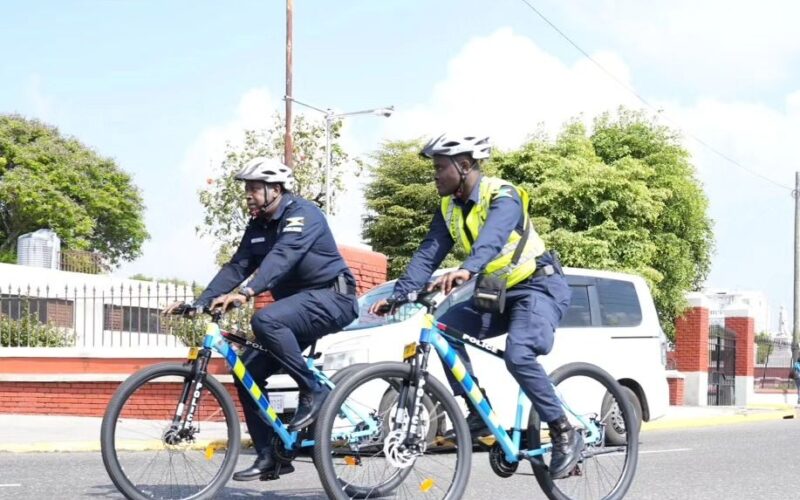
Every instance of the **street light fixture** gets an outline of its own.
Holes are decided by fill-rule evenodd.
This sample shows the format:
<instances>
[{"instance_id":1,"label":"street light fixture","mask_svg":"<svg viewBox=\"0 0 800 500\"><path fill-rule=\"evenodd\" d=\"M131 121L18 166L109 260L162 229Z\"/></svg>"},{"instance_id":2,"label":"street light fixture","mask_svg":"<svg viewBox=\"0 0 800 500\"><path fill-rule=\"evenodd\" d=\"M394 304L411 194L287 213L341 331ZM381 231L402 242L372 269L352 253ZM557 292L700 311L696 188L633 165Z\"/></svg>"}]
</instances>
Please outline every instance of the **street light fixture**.
<instances>
[{"instance_id":1,"label":"street light fixture","mask_svg":"<svg viewBox=\"0 0 800 500\"><path fill-rule=\"evenodd\" d=\"M292 102L324 114L325 115L326 135L326 140L325 183L325 212L329 217L331 204L330 193L330 171L332 162L331 151L331 132L332 124L336 119L354 115L369 114L388 118L394 113L394 106L383 107L343 113L335 113L331 108L323 109L297 100L290 96L284 96L283 100Z\"/></svg>"}]
</instances>

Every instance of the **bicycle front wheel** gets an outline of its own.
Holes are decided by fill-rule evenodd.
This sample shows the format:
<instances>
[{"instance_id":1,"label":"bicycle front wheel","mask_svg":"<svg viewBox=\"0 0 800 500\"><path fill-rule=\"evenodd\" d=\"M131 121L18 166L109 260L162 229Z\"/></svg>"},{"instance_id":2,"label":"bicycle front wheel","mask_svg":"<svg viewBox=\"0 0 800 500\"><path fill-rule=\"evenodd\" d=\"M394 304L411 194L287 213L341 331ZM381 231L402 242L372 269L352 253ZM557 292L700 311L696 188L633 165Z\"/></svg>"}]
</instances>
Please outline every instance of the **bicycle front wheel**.
<instances>
[{"instance_id":1,"label":"bicycle front wheel","mask_svg":"<svg viewBox=\"0 0 800 500\"><path fill-rule=\"evenodd\" d=\"M396 498L412 498L418 496L434 499L456 499L461 497L467 485L470 469L472 446L470 435L462 412L448 389L432 376L424 376L423 395L416 436L409 436L408 424L413 416L416 388L411 377L411 365L403 363L380 363L371 365L341 382L330 395L316 422L314 455L323 487L330 498L376 498L391 495Z\"/></svg>"},{"instance_id":2,"label":"bicycle front wheel","mask_svg":"<svg viewBox=\"0 0 800 500\"><path fill-rule=\"evenodd\" d=\"M572 363L563 366L553 372L551 378L558 394L567 410L566 414L571 423L583 436L585 445L578 463L568 477L561 479L552 479L548 469L549 456L532 460L534 474L541 488L550 500L618 500L624 497L630 487L636 471L638 460L638 417L621 385L605 371L594 365L586 363ZM539 416L532 408L529 416L528 441L531 449L535 449L550 438L542 431ZM604 433L609 426L622 424L627 431L623 444L611 445ZM588 430L593 426L599 431L591 437ZM609 406L609 401L616 403ZM613 413L611 407L617 409Z\"/></svg>"},{"instance_id":3,"label":"bicycle front wheel","mask_svg":"<svg viewBox=\"0 0 800 500\"><path fill-rule=\"evenodd\" d=\"M206 377L197 397L192 384L191 367L175 363L162 363L144 369L134 374L118 387L108 406L101 425L101 448L104 465L114 484L128 499L187 499L198 500L211 498L230 478L238 456L240 445L240 429L237 411L230 395L223 385L211 376ZM181 414L179 429L170 428L175 414ZM190 422L186 417L193 401L197 404Z\"/></svg>"}]
</instances>

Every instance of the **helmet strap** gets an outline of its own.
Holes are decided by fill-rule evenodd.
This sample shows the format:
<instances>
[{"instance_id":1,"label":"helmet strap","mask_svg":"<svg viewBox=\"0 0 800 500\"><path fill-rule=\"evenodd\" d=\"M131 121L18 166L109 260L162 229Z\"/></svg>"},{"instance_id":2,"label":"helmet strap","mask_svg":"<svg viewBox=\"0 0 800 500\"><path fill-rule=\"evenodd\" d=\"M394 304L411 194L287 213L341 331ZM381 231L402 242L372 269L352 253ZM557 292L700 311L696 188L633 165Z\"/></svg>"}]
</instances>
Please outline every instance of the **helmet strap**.
<instances>
[{"instance_id":1,"label":"helmet strap","mask_svg":"<svg viewBox=\"0 0 800 500\"><path fill-rule=\"evenodd\" d=\"M460 167L453 157L450 157L451 161L454 167L459 174L460 180L459 185L456 191L455 195L460 197L463 193L465 188L466 179L469 173L475 166L477 162L475 159L470 166L470 168L465 170Z\"/></svg>"},{"instance_id":2,"label":"helmet strap","mask_svg":"<svg viewBox=\"0 0 800 500\"><path fill-rule=\"evenodd\" d=\"M272 200L268 200L269 194L268 196L269 190L267 190L267 184L265 181L264 186L265 198L265 202L259 209L259 215L266 216L268 211L276 202L280 200L281 196L279 195L272 196Z\"/></svg>"}]
</instances>

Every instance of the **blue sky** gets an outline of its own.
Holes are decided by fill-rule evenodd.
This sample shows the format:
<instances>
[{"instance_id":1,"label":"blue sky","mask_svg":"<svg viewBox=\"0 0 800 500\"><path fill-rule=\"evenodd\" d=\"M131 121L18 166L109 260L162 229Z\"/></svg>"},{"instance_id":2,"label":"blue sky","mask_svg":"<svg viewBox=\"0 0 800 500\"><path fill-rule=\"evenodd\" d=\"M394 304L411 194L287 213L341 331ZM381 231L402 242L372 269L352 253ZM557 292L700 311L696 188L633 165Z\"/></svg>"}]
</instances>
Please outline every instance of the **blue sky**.
<instances>
[{"instance_id":1,"label":"blue sky","mask_svg":"<svg viewBox=\"0 0 800 500\"><path fill-rule=\"evenodd\" d=\"M153 238L145 245L143 257L118 272L207 280L214 273L209 242L197 239L192 232L201 215L195 194L227 140L235 140L241 127L264 124L273 110L283 105L285 2L142 2L138 1L26 2L4 3L0 46L4 47L0 72L0 110L43 119L117 161L141 187L148 208L147 223ZM601 72L519 0L477 1L295 1L294 96L313 104L348 111L392 104L399 110L393 118L357 117L346 121L344 143L356 154L367 155L381 140L419 136L447 128L480 129L494 136L502 147L514 147L539 125L552 134L568 118L581 113L585 120L619 105L642 106L634 97ZM630 0L538 0L530 2L620 80L662 110L665 123L697 135L755 171L788 186L800 165L793 150L800 128L800 38L793 33L800 8L791 2L766 2L756 8L745 2L636 1ZM687 136L685 141L711 201L711 215L716 221L717 251L708 285L766 291L774 308L773 323L780 303L791 307L792 267L792 204L788 190L763 181L720 159ZM356 243L358 230L351 222L361 209L358 201L339 204L340 214L332 223L342 242ZM359 200L359 182L355 182L347 200Z\"/></svg>"}]
</instances>

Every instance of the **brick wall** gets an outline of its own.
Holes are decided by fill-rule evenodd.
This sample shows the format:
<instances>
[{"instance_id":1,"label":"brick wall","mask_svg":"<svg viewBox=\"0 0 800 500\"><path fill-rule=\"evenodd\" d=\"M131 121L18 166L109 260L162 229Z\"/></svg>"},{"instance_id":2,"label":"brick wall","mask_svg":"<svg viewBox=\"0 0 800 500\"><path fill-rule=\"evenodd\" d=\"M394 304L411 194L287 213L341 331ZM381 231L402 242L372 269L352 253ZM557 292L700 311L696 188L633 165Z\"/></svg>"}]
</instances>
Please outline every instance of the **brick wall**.
<instances>
[{"instance_id":1,"label":"brick wall","mask_svg":"<svg viewBox=\"0 0 800 500\"><path fill-rule=\"evenodd\" d=\"M669 405L675 405L682 406L684 403L684 389L685 383L683 378L674 377L668 377L669 397Z\"/></svg>"},{"instance_id":2,"label":"brick wall","mask_svg":"<svg viewBox=\"0 0 800 500\"><path fill-rule=\"evenodd\" d=\"M21 414L53 414L102 417L111 398L120 382L1 382L0 387L0 413ZM126 404L122 416L132 418L170 419L174 413L181 389L181 384L164 383L147 386L140 391ZM209 415L219 410L219 405L207 394L203 397L209 399L205 404L201 403L201 418L208 419ZM235 386L231 383L223 384L230 394L238 409L240 420L244 419Z\"/></svg>"},{"instance_id":3,"label":"brick wall","mask_svg":"<svg viewBox=\"0 0 800 500\"><path fill-rule=\"evenodd\" d=\"M699 372L708 370L709 311L705 308L699 307L688 308L683 317L676 320L676 342L675 357L677 370L684 372Z\"/></svg>"},{"instance_id":4,"label":"brick wall","mask_svg":"<svg viewBox=\"0 0 800 500\"><path fill-rule=\"evenodd\" d=\"M725 317L725 328L736 332L736 375L747 376L754 376L754 371L755 356L754 351L755 345L754 318L750 317Z\"/></svg>"},{"instance_id":5,"label":"brick wall","mask_svg":"<svg viewBox=\"0 0 800 500\"><path fill-rule=\"evenodd\" d=\"M339 250L348 265L356 278L358 295L362 294L375 286L385 282L387 275L387 260L386 256L380 253L365 249L355 247L343 246L339 246ZM272 297L268 292L257 297L255 301L256 308L258 309L267 305L273 301Z\"/></svg>"}]
</instances>

